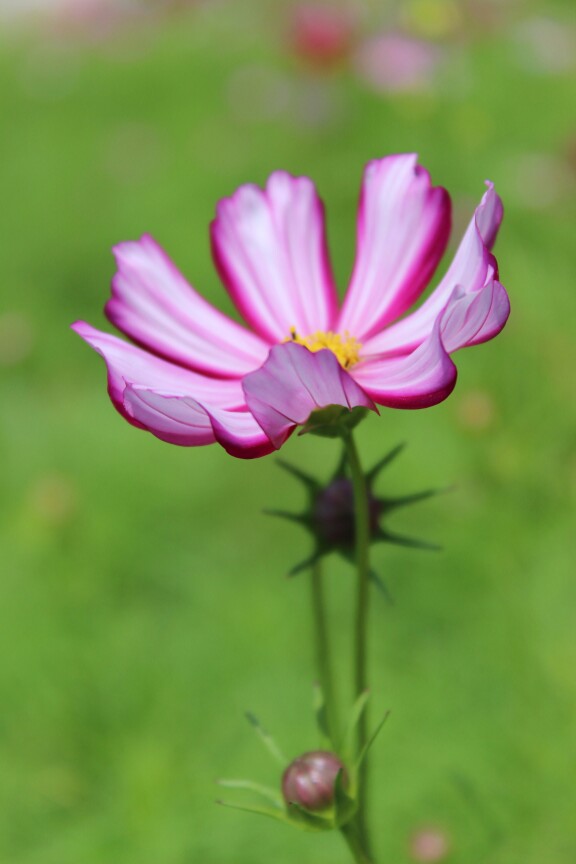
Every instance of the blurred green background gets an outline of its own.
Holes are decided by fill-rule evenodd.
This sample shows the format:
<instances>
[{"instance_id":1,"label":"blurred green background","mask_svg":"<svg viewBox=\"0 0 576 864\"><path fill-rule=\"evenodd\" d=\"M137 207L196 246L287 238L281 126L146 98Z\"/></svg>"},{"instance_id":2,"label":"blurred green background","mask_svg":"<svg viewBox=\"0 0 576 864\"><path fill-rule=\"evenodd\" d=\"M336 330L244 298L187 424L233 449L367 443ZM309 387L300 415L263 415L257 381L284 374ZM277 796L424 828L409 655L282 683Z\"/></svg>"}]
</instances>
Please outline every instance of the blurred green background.
<instances>
[{"instance_id":1,"label":"blurred green background","mask_svg":"<svg viewBox=\"0 0 576 864\"><path fill-rule=\"evenodd\" d=\"M251 462L235 461L217 446L195 450L172 447L128 426L108 403L103 363L67 327L78 317L109 329L101 313L113 268L110 245L150 231L203 294L230 311L210 259L207 229L217 200L245 181L262 182L276 167L312 176L327 204L329 238L339 283L344 288L353 261L356 199L364 162L387 153L413 150L454 198L456 240L490 177L505 201L506 217L495 252L514 307L508 327L493 343L458 354L459 384L447 403L419 413L384 410L358 430L366 465L403 440L408 448L379 481L384 495L453 484L453 492L391 517L390 528L443 544L440 554L378 546L373 558L395 601L373 595L371 651L372 711L393 711L374 751L372 814L379 860L386 862L437 860L467 864L572 864L576 859L576 609L574 503L576 489L575 192L576 185L575 60L572 4L409 2L400 5L355 4L339 63L320 58L297 35L290 3L225 2L118 5L102 17L96 3L22 21L0 7L0 189L2 467L0 615L0 859L1 864L308 864L348 861L339 836L307 835L215 805L218 776L245 776L275 785L279 776L242 715L253 710L292 757L316 744L311 707L312 662L307 576L286 580L286 569L309 552L309 539L295 527L262 516L263 507L300 508L303 494L271 457ZM330 559L329 592L343 674L342 701L350 699L347 622L354 581L347 564ZM378 36L400 32L424 50L423 72L404 79L378 66ZM286 458L327 478L340 455L334 442L294 437L282 451ZM438 858L424 858L413 836L428 825L450 848Z\"/></svg>"}]
</instances>

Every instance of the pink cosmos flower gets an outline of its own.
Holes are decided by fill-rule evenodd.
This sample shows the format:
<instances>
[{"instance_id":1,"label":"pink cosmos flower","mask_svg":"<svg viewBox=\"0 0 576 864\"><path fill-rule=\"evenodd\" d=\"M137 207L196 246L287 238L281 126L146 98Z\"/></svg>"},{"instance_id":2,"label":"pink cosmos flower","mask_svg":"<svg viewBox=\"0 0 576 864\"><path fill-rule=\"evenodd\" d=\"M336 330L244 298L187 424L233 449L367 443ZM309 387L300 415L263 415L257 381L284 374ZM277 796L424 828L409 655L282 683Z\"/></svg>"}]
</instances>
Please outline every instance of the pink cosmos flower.
<instances>
[{"instance_id":1,"label":"pink cosmos flower","mask_svg":"<svg viewBox=\"0 0 576 864\"><path fill-rule=\"evenodd\" d=\"M489 340L503 328L509 313L509 302L491 250L502 218L502 205L490 182L447 271L429 297L412 314L404 315L425 289L444 252L450 229L450 199L444 188L431 186L429 174L417 164L417 156L402 154L370 162L365 170L359 206L356 259L344 303L339 304L327 250L323 206L310 179L273 172L264 190L249 184L219 203L211 231L214 260L230 296L250 330L226 316L197 294L150 235L115 247L117 268L105 314L135 345L78 321L72 328L104 357L108 370L108 390L115 407L133 425L149 431L164 441L188 447L218 442L232 455L247 458L261 456L281 447L297 425L304 424L315 410L329 406L419 408L433 405L448 397L456 382L456 368L450 356L457 349Z\"/></svg>"}]
</instances>

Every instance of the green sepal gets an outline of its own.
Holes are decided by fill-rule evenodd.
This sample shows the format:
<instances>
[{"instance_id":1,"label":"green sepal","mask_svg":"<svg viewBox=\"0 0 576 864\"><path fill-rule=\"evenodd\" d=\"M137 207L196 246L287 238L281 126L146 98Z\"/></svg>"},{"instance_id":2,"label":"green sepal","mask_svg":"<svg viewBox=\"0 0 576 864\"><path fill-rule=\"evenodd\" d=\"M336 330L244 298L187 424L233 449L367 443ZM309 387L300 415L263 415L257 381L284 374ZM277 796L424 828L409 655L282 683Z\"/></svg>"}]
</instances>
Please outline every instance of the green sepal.
<instances>
[{"instance_id":1,"label":"green sepal","mask_svg":"<svg viewBox=\"0 0 576 864\"><path fill-rule=\"evenodd\" d=\"M379 529L374 538L375 542L385 542L400 546L428 551L441 551L443 547L435 543L394 533L386 529Z\"/></svg>"},{"instance_id":2,"label":"green sepal","mask_svg":"<svg viewBox=\"0 0 576 864\"><path fill-rule=\"evenodd\" d=\"M276 464L284 470L302 482L303 484L310 492L315 493L321 490L322 486L313 476L308 474L297 467L289 463L282 459L276 459Z\"/></svg>"},{"instance_id":3,"label":"green sepal","mask_svg":"<svg viewBox=\"0 0 576 864\"><path fill-rule=\"evenodd\" d=\"M313 536L314 546L312 554L295 564L288 572L287 576L293 576L312 567L322 558L334 551L354 565L355 559L355 546L347 540L340 542L329 538L323 534L318 523L318 512L316 507L319 496L335 482L344 478L349 480L345 445L336 469L327 483L322 484L311 475L282 460L277 460L277 464L303 484L309 500L303 512L297 513L274 508L266 510L267 514L283 518L306 529ZM376 508L378 520L385 519L387 515L395 510L420 502L450 490L445 488L425 490L401 496L375 496L372 490L378 476L406 447L402 443L393 448L366 473L366 481L372 504ZM350 411L339 406L331 406L313 413L303 430L316 434L345 437L348 429L362 418L368 409L356 408ZM370 543L389 543L410 548L435 551L442 549L438 544L402 535L389 530L378 521L378 525L373 525ZM370 573L370 579L391 603L392 599L386 586L376 574Z\"/></svg>"},{"instance_id":4,"label":"green sepal","mask_svg":"<svg viewBox=\"0 0 576 864\"><path fill-rule=\"evenodd\" d=\"M292 577L297 575L304 570L311 568L322 556L322 552L315 551L311 556L298 563L291 568L288 572L288 577Z\"/></svg>"},{"instance_id":5,"label":"green sepal","mask_svg":"<svg viewBox=\"0 0 576 864\"><path fill-rule=\"evenodd\" d=\"M387 512L425 500L445 492L445 489L429 489L403 496L393 497L380 497L377 499L378 503L382 508L382 512Z\"/></svg>"},{"instance_id":6,"label":"green sepal","mask_svg":"<svg viewBox=\"0 0 576 864\"><path fill-rule=\"evenodd\" d=\"M369 572L369 579L377 588L386 600L390 605L394 605L394 600L386 584L375 570L371 568Z\"/></svg>"},{"instance_id":7,"label":"green sepal","mask_svg":"<svg viewBox=\"0 0 576 864\"><path fill-rule=\"evenodd\" d=\"M332 405L312 412L307 421L300 430L299 435L310 434L331 438L342 437L346 435L362 421L368 415L368 408L356 407L351 410L337 405Z\"/></svg>"},{"instance_id":8,"label":"green sepal","mask_svg":"<svg viewBox=\"0 0 576 864\"><path fill-rule=\"evenodd\" d=\"M265 508L262 512L266 515L268 515L280 518L303 525L303 527L311 527L311 520L308 514L304 513L303 514L293 513L289 511L278 509Z\"/></svg>"},{"instance_id":9,"label":"green sepal","mask_svg":"<svg viewBox=\"0 0 576 864\"><path fill-rule=\"evenodd\" d=\"M369 487L374 481L380 472L392 462L404 449L407 443L403 442L397 445L376 463L366 474L366 480Z\"/></svg>"},{"instance_id":10,"label":"green sepal","mask_svg":"<svg viewBox=\"0 0 576 864\"><path fill-rule=\"evenodd\" d=\"M296 802L289 802L287 805L287 816L289 821L295 826L308 831L320 831L333 830L335 826L332 808L321 813L315 813L304 808Z\"/></svg>"},{"instance_id":11,"label":"green sepal","mask_svg":"<svg viewBox=\"0 0 576 864\"><path fill-rule=\"evenodd\" d=\"M344 786L344 776L343 771L339 771L336 777L334 788L334 795L335 827L339 828L346 824L354 815L358 807L358 803L356 799L350 796Z\"/></svg>"}]
</instances>

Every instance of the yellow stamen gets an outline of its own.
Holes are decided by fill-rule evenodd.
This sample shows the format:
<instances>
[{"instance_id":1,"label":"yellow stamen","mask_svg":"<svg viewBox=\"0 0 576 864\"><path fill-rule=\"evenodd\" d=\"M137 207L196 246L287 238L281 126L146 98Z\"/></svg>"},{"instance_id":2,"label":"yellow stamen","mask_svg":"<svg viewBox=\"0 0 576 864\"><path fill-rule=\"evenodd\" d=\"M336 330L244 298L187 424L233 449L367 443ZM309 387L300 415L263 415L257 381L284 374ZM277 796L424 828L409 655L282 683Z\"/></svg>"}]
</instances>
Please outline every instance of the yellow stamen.
<instances>
[{"instance_id":1,"label":"yellow stamen","mask_svg":"<svg viewBox=\"0 0 576 864\"><path fill-rule=\"evenodd\" d=\"M304 346L314 353L326 348L332 351L344 369L348 369L355 365L360 359L359 354L362 345L345 331L343 335L329 331L318 331L307 336L300 336L294 327L290 327L290 336L284 341L291 341Z\"/></svg>"}]
</instances>

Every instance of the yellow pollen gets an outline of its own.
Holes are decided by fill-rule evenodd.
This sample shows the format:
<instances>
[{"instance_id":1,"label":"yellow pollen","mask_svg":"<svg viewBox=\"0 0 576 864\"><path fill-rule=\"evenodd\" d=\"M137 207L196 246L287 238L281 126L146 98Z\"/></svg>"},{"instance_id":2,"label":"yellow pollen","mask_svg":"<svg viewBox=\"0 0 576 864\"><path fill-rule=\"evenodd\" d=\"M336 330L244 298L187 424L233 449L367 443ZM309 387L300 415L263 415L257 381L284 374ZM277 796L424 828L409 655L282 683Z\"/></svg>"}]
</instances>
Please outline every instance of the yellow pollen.
<instances>
[{"instance_id":1,"label":"yellow pollen","mask_svg":"<svg viewBox=\"0 0 576 864\"><path fill-rule=\"evenodd\" d=\"M290 330L290 336L284 341L291 341L304 346L314 353L326 348L332 351L343 368L348 369L355 365L360 359L359 354L362 345L345 331L343 335L329 331L318 331L307 336L300 336L293 326Z\"/></svg>"}]
</instances>

